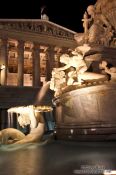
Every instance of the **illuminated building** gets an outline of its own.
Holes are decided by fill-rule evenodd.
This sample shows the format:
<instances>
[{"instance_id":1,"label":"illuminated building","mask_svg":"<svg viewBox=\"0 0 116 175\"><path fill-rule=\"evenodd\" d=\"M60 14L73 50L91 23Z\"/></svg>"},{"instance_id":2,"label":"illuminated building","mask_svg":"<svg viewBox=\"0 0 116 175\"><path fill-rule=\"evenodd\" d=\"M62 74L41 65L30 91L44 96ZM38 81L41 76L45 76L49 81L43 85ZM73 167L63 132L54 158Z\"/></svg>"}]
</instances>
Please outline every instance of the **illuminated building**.
<instances>
[{"instance_id":1,"label":"illuminated building","mask_svg":"<svg viewBox=\"0 0 116 175\"><path fill-rule=\"evenodd\" d=\"M75 32L49 21L46 19L40 19L36 20L28 19L29 20L21 19L0 19L0 65L5 65L5 69L1 70L0 85L1 83L0 90L0 123L4 123L5 126L5 116L7 116L6 109L13 106L25 105L32 104L35 100L35 98L40 88L44 83L46 81L50 80L51 76L51 72L54 67L59 67L59 58L62 53L66 52L70 48L74 48L76 45L76 41L74 40L74 36ZM1 129L5 127L2 126Z\"/></svg>"}]
</instances>

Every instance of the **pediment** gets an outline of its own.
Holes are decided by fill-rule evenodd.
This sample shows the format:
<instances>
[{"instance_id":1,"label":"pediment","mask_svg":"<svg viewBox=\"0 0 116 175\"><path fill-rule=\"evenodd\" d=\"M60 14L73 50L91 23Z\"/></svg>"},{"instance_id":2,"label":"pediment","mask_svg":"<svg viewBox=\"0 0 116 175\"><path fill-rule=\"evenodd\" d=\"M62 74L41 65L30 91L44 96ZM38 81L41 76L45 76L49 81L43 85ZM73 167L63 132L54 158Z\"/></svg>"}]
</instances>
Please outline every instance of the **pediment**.
<instances>
[{"instance_id":1,"label":"pediment","mask_svg":"<svg viewBox=\"0 0 116 175\"><path fill-rule=\"evenodd\" d=\"M13 30L28 32L32 32L40 34L49 35L55 37L60 37L66 39L74 40L74 34L75 34L77 33L73 31L61 26L49 21L43 20L39 19L41 20L32 20L26 19L28 20L20 19L16 19L18 20L12 19L1 19L0 22L0 29Z\"/></svg>"}]
</instances>

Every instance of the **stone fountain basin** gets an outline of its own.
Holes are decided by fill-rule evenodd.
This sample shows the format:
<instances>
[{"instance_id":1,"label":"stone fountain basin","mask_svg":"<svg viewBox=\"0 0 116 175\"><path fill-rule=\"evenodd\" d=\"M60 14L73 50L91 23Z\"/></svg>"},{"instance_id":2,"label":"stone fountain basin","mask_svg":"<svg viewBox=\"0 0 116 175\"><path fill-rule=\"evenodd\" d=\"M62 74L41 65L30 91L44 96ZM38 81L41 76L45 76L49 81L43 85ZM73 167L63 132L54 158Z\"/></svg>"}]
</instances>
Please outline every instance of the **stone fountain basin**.
<instances>
[{"instance_id":1,"label":"stone fountain basin","mask_svg":"<svg viewBox=\"0 0 116 175\"><path fill-rule=\"evenodd\" d=\"M116 83L114 82L109 82L105 84L104 84L87 87L85 87L68 92L61 95L61 96L54 100L56 104L56 130L57 136L58 138L75 139L81 139L87 140L89 135L89 139L93 138L93 135L97 135L96 139L98 135L98 139L99 141L99 137L103 136L102 139L114 139L116 138L115 133L116 135Z\"/></svg>"}]
</instances>

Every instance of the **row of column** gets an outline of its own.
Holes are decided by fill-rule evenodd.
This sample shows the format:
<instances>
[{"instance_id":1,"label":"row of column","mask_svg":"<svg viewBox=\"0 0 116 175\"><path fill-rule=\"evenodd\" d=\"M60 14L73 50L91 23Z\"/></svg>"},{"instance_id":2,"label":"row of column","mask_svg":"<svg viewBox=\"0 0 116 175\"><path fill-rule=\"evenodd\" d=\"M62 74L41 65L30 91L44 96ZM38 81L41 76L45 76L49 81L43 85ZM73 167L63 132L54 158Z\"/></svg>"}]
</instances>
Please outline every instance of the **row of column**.
<instances>
[{"instance_id":1,"label":"row of column","mask_svg":"<svg viewBox=\"0 0 116 175\"><path fill-rule=\"evenodd\" d=\"M33 79L32 77L33 82L32 86L35 87L41 86L40 85L40 48L39 50L38 45L39 44L35 43L33 49L33 68L32 73L33 71ZM18 48L18 74L17 79L18 81L17 85L19 86L23 86L24 82L23 83L24 77L23 79L24 73L24 41L19 41Z\"/></svg>"},{"instance_id":2,"label":"row of column","mask_svg":"<svg viewBox=\"0 0 116 175\"><path fill-rule=\"evenodd\" d=\"M33 49L33 65L32 76L33 82L32 86L35 87L39 87L40 85L40 48L38 43L32 43L34 44ZM7 46L8 40L7 38L3 38L1 39L0 54L0 62L1 66L3 64L5 65L5 69L0 71L1 75L1 85L7 85L7 78L8 60L8 51ZM17 82L17 86L23 86L24 82L23 83L24 79L24 47L25 41L20 40L19 42L18 40L18 49L17 47L18 55L18 67ZM46 68L46 81L49 81L51 77L51 72L53 68L54 52L54 46L48 46L48 48L46 52L47 57Z\"/></svg>"}]
</instances>

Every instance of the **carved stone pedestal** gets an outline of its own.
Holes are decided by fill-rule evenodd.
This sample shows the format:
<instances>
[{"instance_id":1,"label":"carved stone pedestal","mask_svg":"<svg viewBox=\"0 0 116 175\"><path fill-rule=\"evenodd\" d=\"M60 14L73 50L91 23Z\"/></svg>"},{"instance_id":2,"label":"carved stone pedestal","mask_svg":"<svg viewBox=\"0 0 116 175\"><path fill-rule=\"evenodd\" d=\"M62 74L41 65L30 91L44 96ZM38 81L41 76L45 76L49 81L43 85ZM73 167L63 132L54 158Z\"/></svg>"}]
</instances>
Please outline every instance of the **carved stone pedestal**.
<instances>
[{"instance_id":1,"label":"carved stone pedestal","mask_svg":"<svg viewBox=\"0 0 116 175\"><path fill-rule=\"evenodd\" d=\"M65 93L53 101L56 105L56 128L55 132L56 136L57 139L76 140L87 141L92 140L96 141L101 140L116 140L116 87L116 83L106 82L107 83L100 84L93 86L88 86L75 90Z\"/></svg>"}]
</instances>

